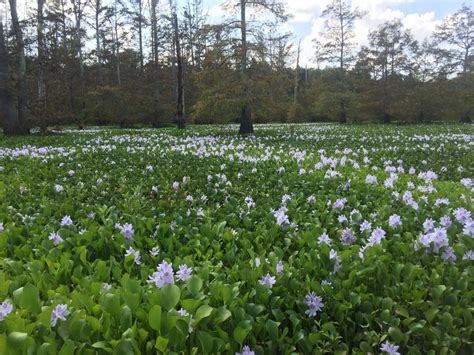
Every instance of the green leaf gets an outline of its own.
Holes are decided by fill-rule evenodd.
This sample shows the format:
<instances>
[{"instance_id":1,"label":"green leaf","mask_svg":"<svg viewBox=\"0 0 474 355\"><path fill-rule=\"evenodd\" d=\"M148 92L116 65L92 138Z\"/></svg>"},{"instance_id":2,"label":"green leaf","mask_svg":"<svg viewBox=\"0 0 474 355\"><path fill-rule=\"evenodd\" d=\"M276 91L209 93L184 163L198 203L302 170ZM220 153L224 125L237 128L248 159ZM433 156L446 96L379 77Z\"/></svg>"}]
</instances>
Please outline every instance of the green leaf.
<instances>
[{"instance_id":1,"label":"green leaf","mask_svg":"<svg viewBox=\"0 0 474 355\"><path fill-rule=\"evenodd\" d=\"M39 313L41 310L41 303L38 290L33 284L28 284L23 287L15 291L16 295L14 294L19 302L19 303L22 308L28 308L31 312L35 313Z\"/></svg>"},{"instance_id":2,"label":"green leaf","mask_svg":"<svg viewBox=\"0 0 474 355\"><path fill-rule=\"evenodd\" d=\"M208 333L203 331L199 331L197 334L202 353L204 354L208 354L212 352L213 346L213 341L212 336Z\"/></svg>"},{"instance_id":3,"label":"green leaf","mask_svg":"<svg viewBox=\"0 0 474 355\"><path fill-rule=\"evenodd\" d=\"M211 315L211 314L214 309L214 308L207 305L203 305L197 309L195 316L195 320L193 324L196 325L203 319Z\"/></svg>"},{"instance_id":4,"label":"green leaf","mask_svg":"<svg viewBox=\"0 0 474 355\"><path fill-rule=\"evenodd\" d=\"M117 344L115 348L113 353L117 355L127 355L134 354L133 345L131 340L129 339L121 339Z\"/></svg>"},{"instance_id":5,"label":"green leaf","mask_svg":"<svg viewBox=\"0 0 474 355\"><path fill-rule=\"evenodd\" d=\"M215 316L213 321L214 321L215 324L219 324L225 321L226 320L232 315L230 311L224 306L218 308Z\"/></svg>"},{"instance_id":6,"label":"green leaf","mask_svg":"<svg viewBox=\"0 0 474 355\"><path fill-rule=\"evenodd\" d=\"M73 341L71 340L67 340L61 348L59 355L74 355L75 347L75 345Z\"/></svg>"},{"instance_id":7,"label":"green leaf","mask_svg":"<svg viewBox=\"0 0 474 355\"><path fill-rule=\"evenodd\" d=\"M432 289L432 295L434 299L438 300L442 295L446 289L446 286L444 285L438 285Z\"/></svg>"},{"instance_id":8,"label":"green leaf","mask_svg":"<svg viewBox=\"0 0 474 355\"><path fill-rule=\"evenodd\" d=\"M394 327L390 327L388 331L388 332L391 337L395 342L395 343L399 344L404 342L405 338L404 334L398 328Z\"/></svg>"},{"instance_id":9,"label":"green leaf","mask_svg":"<svg viewBox=\"0 0 474 355\"><path fill-rule=\"evenodd\" d=\"M201 290L203 283L202 279L195 275L194 275L188 280L187 285L187 286L190 292L194 295L195 295Z\"/></svg>"},{"instance_id":10,"label":"green leaf","mask_svg":"<svg viewBox=\"0 0 474 355\"><path fill-rule=\"evenodd\" d=\"M158 337L155 344L155 348L164 353L165 352L166 352L169 340L166 338L159 336Z\"/></svg>"},{"instance_id":11,"label":"green leaf","mask_svg":"<svg viewBox=\"0 0 474 355\"><path fill-rule=\"evenodd\" d=\"M242 346L245 339L249 333L252 329L252 323L247 320L243 320L245 321L241 321L234 331L233 334L234 339Z\"/></svg>"},{"instance_id":12,"label":"green leaf","mask_svg":"<svg viewBox=\"0 0 474 355\"><path fill-rule=\"evenodd\" d=\"M161 329L162 309L160 306L156 305L151 308L148 318L149 319L149 323L152 329L156 330L159 332Z\"/></svg>"},{"instance_id":13,"label":"green leaf","mask_svg":"<svg viewBox=\"0 0 474 355\"><path fill-rule=\"evenodd\" d=\"M160 296L161 297L160 302L161 306L167 310L169 310L175 307L179 302L181 294L181 292L178 286L170 284L167 284L161 289Z\"/></svg>"},{"instance_id":14,"label":"green leaf","mask_svg":"<svg viewBox=\"0 0 474 355\"><path fill-rule=\"evenodd\" d=\"M112 351L112 348L110 346L108 342L104 341L100 341L95 343L94 344L93 342L92 347L97 349L101 349L109 353L113 352Z\"/></svg>"},{"instance_id":15,"label":"green leaf","mask_svg":"<svg viewBox=\"0 0 474 355\"><path fill-rule=\"evenodd\" d=\"M119 315L121 307L120 306L120 301L118 296L112 293L106 293L104 297L102 302L102 306L105 311L113 315Z\"/></svg>"},{"instance_id":16,"label":"green leaf","mask_svg":"<svg viewBox=\"0 0 474 355\"><path fill-rule=\"evenodd\" d=\"M21 353L27 343L28 335L27 333L17 332L13 332L8 335L7 340L7 349L13 349L15 350L19 353Z\"/></svg>"},{"instance_id":17,"label":"green leaf","mask_svg":"<svg viewBox=\"0 0 474 355\"><path fill-rule=\"evenodd\" d=\"M278 328L280 324L280 323L269 319L266 323L266 329L269 335L271 340L278 340L279 336L279 332Z\"/></svg>"}]
</instances>

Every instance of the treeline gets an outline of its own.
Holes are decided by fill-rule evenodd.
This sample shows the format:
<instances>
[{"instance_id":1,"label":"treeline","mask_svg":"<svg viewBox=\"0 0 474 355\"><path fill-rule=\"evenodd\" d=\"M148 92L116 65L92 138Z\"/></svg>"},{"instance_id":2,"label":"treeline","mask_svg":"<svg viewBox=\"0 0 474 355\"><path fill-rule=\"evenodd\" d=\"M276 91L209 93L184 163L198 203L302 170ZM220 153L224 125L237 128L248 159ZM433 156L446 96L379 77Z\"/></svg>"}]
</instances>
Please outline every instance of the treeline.
<instances>
[{"instance_id":1,"label":"treeline","mask_svg":"<svg viewBox=\"0 0 474 355\"><path fill-rule=\"evenodd\" d=\"M354 24L364 13L352 9L345 0L333 0L323 13L325 27L313 44L317 68L303 68L299 65L300 47L293 48L291 34L281 32L281 24L288 19L283 2L275 0L227 0L224 6L230 18L214 24L204 12L202 0L189 0L184 7L178 7L175 0L39 0L28 2L27 18L19 19L16 0L9 0L8 15L0 21L0 98L2 125L6 134L26 133L34 126L46 131L49 126L68 124L117 124L123 127L146 123L155 127L172 123L184 128L186 122L207 123L241 122L241 133L253 132L253 122L297 122L320 121L359 122L394 122L470 121L474 102L474 82L473 78L474 16L472 8L465 5L455 13L445 18L432 37L419 44L399 20L384 23L369 33L368 44L356 52L358 44L354 42Z\"/></svg>"}]
</instances>

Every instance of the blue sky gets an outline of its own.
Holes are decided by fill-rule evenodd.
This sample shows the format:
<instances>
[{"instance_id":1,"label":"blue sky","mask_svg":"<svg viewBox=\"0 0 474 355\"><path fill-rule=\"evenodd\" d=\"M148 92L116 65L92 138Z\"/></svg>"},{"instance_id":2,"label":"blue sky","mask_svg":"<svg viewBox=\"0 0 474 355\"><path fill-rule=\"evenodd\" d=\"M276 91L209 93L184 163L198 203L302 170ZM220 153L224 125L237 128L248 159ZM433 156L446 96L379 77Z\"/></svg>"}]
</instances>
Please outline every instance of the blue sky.
<instances>
[{"instance_id":1,"label":"blue sky","mask_svg":"<svg viewBox=\"0 0 474 355\"><path fill-rule=\"evenodd\" d=\"M415 38L421 41L430 35L444 17L457 11L465 3L472 6L474 0L366 0L350 0L351 6L365 11L367 15L364 19L357 21L355 30L357 42L364 45L368 32L387 20L400 19L407 28L411 30ZM323 21L320 17L321 13L331 0L281 0L286 3L288 12L294 17L283 28L290 31L294 34L294 43L302 38L302 64L315 65L312 61L313 54L312 41L322 29ZM204 8L208 10L212 18L218 20L225 15L220 6L224 2L217 0L203 0Z\"/></svg>"}]
</instances>

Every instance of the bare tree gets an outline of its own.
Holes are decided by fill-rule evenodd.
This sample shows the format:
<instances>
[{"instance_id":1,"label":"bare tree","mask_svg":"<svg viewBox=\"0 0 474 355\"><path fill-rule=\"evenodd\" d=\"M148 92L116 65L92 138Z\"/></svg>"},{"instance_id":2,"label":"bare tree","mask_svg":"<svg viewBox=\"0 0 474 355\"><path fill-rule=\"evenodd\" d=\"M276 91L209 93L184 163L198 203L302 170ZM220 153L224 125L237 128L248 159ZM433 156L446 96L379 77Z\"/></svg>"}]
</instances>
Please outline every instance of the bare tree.
<instances>
[{"instance_id":1,"label":"bare tree","mask_svg":"<svg viewBox=\"0 0 474 355\"><path fill-rule=\"evenodd\" d=\"M175 48L176 52L177 70L176 90L177 90L176 116L177 125L178 129L185 129L184 99L184 76L182 55L181 50L180 35L179 30L178 17L175 11L172 16L173 20L174 36Z\"/></svg>"},{"instance_id":2,"label":"bare tree","mask_svg":"<svg viewBox=\"0 0 474 355\"><path fill-rule=\"evenodd\" d=\"M3 23L0 18L0 118L3 118L4 126L4 134L16 134L18 128L17 117L17 113L14 108L13 98L8 87L9 69L8 58L5 41L5 37L3 27Z\"/></svg>"},{"instance_id":3,"label":"bare tree","mask_svg":"<svg viewBox=\"0 0 474 355\"><path fill-rule=\"evenodd\" d=\"M299 65L300 61L301 45L301 38L298 43L297 54L297 58L295 72L295 77L294 96L294 103L296 104L298 99L299 79Z\"/></svg>"},{"instance_id":4,"label":"bare tree","mask_svg":"<svg viewBox=\"0 0 474 355\"><path fill-rule=\"evenodd\" d=\"M27 85L26 70L25 47L22 30L19 21L17 11L17 5L16 0L9 0L12 24L16 42L16 47L18 59L18 84L19 88L18 99L18 119L15 127L10 127L7 133L12 134L23 134L28 133L27 121L28 117L27 98Z\"/></svg>"},{"instance_id":5,"label":"bare tree","mask_svg":"<svg viewBox=\"0 0 474 355\"><path fill-rule=\"evenodd\" d=\"M94 23L95 29L96 51L96 66L97 64L96 81L97 85L102 85L103 81L102 64L102 52L100 40L100 16L104 8L101 0L95 0L94 5L95 25Z\"/></svg>"},{"instance_id":6,"label":"bare tree","mask_svg":"<svg viewBox=\"0 0 474 355\"><path fill-rule=\"evenodd\" d=\"M333 0L326 8L321 15L326 19L324 26L324 30L321 35L324 42L321 48L317 48L320 51L319 58L329 63L337 63L339 68L338 78L340 111L339 116L339 122L344 123L347 121L346 112L346 102L344 94L346 90L346 77L345 73L353 62L355 58L352 52L355 45L353 41L354 35L354 24L356 19L363 17L363 13L356 9L352 10L346 0Z\"/></svg>"},{"instance_id":7,"label":"bare tree","mask_svg":"<svg viewBox=\"0 0 474 355\"><path fill-rule=\"evenodd\" d=\"M469 112L470 110L468 102L469 74L471 70L471 66L474 44L474 12L472 8L464 4L462 8L452 15L445 18L442 24L438 26L434 36L435 40L439 43L446 43L451 47L450 51L454 60L454 64L462 68L462 79L463 112L461 118L462 122L470 123L471 120Z\"/></svg>"},{"instance_id":8,"label":"bare tree","mask_svg":"<svg viewBox=\"0 0 474 355\"><path fill-rule=\"evenodd\" d=\"M262 12L267 12L274 16L277 20L286 21L287 19L283 3L278 0L240 0L237 5L240 9L240 24L241 44L240 51L241 61L240 65L241 75L241 79L244 93L243 98L243 104L241 110L240 128L239 131L240 134L250 134L254 131L253 127L252 114L250 103L249 81L247 64L249 47L248 44L248 40L249 28L247 20L247 8L253 8ZM231 2L230 4L235 4Z\"/></svg>"},{"instance_id":9,"label":"bare tree","mask_svg":"<svg viewBox=\"0 0 474 355\"><path fill-rule=\"evenodd\" d=\"M83 0L71 0L73 8L73 12L75 21L75 39L76 53L79 63L79 70L81 91L81 95L85 94L84 93L84 72L83 49L83 45L82 40L83 34L82 23L84 10L83 7Z\"/></svg>"},{"instance_id":10,"label":"bare tree","mask_svg":"<svg viewBox=\"0 0 474 355\"><path fill-rule=\"evenodd\" d=\"M381 86L378 92L381 103L380 107L382 123L390 123L391 119L390 114L391 109L394 105L394 96L398 89L401 76L410 72L411 68L410 56L416 51L417 43L409 31L405 29L399 20L387 22L379 26L379 29L369 32L369 49L363 48L362 53L368 59L375 81Z\"/></svg>"},{"instance_id":11,"label":"bare tree","mask_svg":"<svg viewBox=\"0 0 474 355\"><path fill-rule=\"evenodd\" d=\"M38 94L38 105L37 110L40 126L41 132L46 134L47 126L45 117L46 101L46 88L44 74L45 49L44 28L44 20L43 9L45 0L37 0L37 43L38 47L37 68L38 72L37 76Z\"/></svg>"}]
</instances>

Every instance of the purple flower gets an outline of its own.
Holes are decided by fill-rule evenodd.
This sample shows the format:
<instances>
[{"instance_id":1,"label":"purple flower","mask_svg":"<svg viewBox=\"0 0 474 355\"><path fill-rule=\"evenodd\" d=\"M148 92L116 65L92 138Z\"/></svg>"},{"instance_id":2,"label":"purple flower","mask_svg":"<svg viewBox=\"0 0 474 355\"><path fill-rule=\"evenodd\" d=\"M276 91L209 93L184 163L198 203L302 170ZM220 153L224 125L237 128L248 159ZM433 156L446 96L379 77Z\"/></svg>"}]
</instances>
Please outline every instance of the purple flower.
<instances>
[{"instance_id":1,"label":"purple flower","mask_svg":"<svg viewBox=\"0 0 474 355\"><path fill-rule=\"evenodd\" d=\"M309 309L305 311L305 314L307 314L311 317L312 317L316 316L318 311L319 311L323 308L324 304L321 297L316 295L314 292L312 292L305 296L305 303L308 307Z\"/></svg>"},{"instance_id":2,"label":"purple flower","mask_svg":"<svg viewBox=\"0 0 474 355\"><path fill-rule=\"evenodd\" d=\"M347 201L347 199L345 198L340 198L342 199L338 199L332 204L332 208L334 209L338 209L339 210L343 209Z\"/></svg>"},{"instance_id":3,"label":"purple flower","mask_svg":"<svg viewBox=\"0 0 474 355\"><path fill-rule=\"evenodd\" d=\"M433 219L429 218L425 220L423 224L424 232L429 232L433 230L435 226L435 221Z\"/></svg>"},{"instance_id":4,"label":"purple flower","mask_svg":"<svg viewBox=\"0 0 474 355\"><path fill-rule=\"evenodd\" d=\"M69 315L69 312L66 304L58 304L54 309L51 314L51 326L56 326L57 322L59 319L65 321L67 316Z\"/></svg>"},{"instance_id":5,"label":"purple flower","mask_svg":"<svg viewBox=\"0 0 474 355\"><path fill-rule=\"evenodd\" d=\"M135 251L132 247L128 247L130 248L126 251L125 256L130 256L131 254L134 258L134 260L135 264L139 265L141 264L141 260L140 251Z\"/></svg>"},{"instance_id":6,"label":"purple flower","mask_svg":"<svg viewBox=\"0 0 474 355\"><path fill-rule=\"evenodd\" d=\"M353 244L356 240L356 237L353 231L349 228L345 228L342 232L340 239L342 243L342 244L347 245Z\"/></svg>"},{"instance_id":7,"label":"purple flower","mask_svg":"<svg viewBox=\"0 0 474 355\"><path fill-rule=\"evenodd\" d=\"M150 251L150 255L155 257L156 256L159 254L160 250L158 247L153 247Z\"/></svg>"},{"instance_id":8,"label":"purple flower","mask_svg":"<svg viewBox=\"0 0 474 355\"><path fill-rule=\"evenodd\" d=\"M267 274L260 279L259 282L261 285L270 287L271 289L276 282L276 281L275 277L274 277L267 273Z\"/></svg>"},{"instance_id":9,"label":"purple flower","mask_svg":"<svg viewBox=\"0 0 474 355\"><path fill-rule=\"evenodd\" d=\"M188 265L183 264L179 266L179 269L177 273L176 273L178 281L179 280L184 281L188 280L191 276L192 272L192 269L187 266Z\"/></svg>"},{"instance_id":10,"label":"purple flower","mask_svg":"<svg viewBox=\"0 0 474 355\"><path fill-rule=\"evenodd\" d=\"M3 232L4 231L4 227L3 223L0 223L0 232Z\"/></svg>"},{"instance_id":11,"label":"purple flower","mask_svg":"<svg viewBox=\"0 0 474 355\"><path fill-rule=\"evenodd\" d=\"M120 230L121 233L127 241L133 240L132 239L134 235L134 229L132 225L127 223L123 224L125 225L119 226Z\"/></svg>"},{"instance_id":12,"label":"purple flower","mask_svg":"<svg viewBox=\"0 0 474 355\"><path fill-rule=\"evenodd\" d=\"M277 265L276 266L276 272L277 274L281 274L283 272L284 266L283 262L282 261L278 261Z\"/></svg>"},{"instance_id":13,"label":"purple flower","mask_svg":"<svg viewBox=\"0 0 474 355\"><path fill-rule=\"evenodd\" d=\"M107 283L103 283L102 287L102 291L106 292L110 290L112 286L111 285Z\"/></svg>"},{"instance_id":14,"label":"purple flower","mask_svg":"<svg viewBox=\"0 0 474 355\"><path fill-rule=\"evenodd\" d=\"M342 224L343 223L348 221L347 217L343 215L339 215L338 218L338 222Z\"/></svg>"},{"instance_id":15,"label":"purple flower","mask_svg":"<svg viewBox=\"0 0 474 355\"><path fill-rule=\"evenodd\" d=\"M391 228L395 228L402 225L401 217L399 215L395 214L394 214L389 217L389 222L388 220L389 225Z\"/></svg>"},{"instance_id":16,"label":"purple flower","mask_svg":"<svg viewBox=\"0 0 474 355\"><path fill-rule=\"evenodd\" d=\"M449 246L449 242L446 228L434 228L430 233L423 234L419 237L419 241L421 245L428 249L432 244L433 253L438 253L441 248Z\"/></svg>"},{"instance_id":17,"label":"purple flower","mask_svg":"<svg viewBox=\"0 0 474 355\"><path fill-rule=\"evenodd\" d=\"M246 199L244 200L248 208L250 209L256 206L255 205L253 198L249 196L248 196L244 198Z\"/></svg>"},{"instance_id":18,"label":"purple flower","mask_svg":"<svg viewBox=\"0 0 474 355\"><path fill-rule=\"evenodd\" d=\"M285 206L281 206L279 210L273 212L273 214L276 219L276 223L280 226L285 224L289 224L289 219L286 213L288 210Z\"/></svg>"},{"instance_id":19,"label":"purple flower","mask_svg":"<svg viewBox=\"0 0 474 355\"><path fill-rule=\"evenodd\" d=\"M56 192L60 192L64 190L64 187L62 185L56 184L54 187L54 188Z\"/></svg>"},{"instance_id":20,"label":"purple flower","mask_svg":"<svg viewBox=\"0 0 474 355\"><path fill-rule=\"evenodd\" d=\"M331 243L331 241L329 237L326 233L323 233L318 239L318 243L321 244L323 243L329 246Z\"/></svg>"},{"instance_id":21,"label":"purple flower","mask_svg":"<svg viewBox=\"0 0 474 355\"><path fill-rule=\"evenodd\" d=\"M446 228L449 227L452 223L452 222L450 218L451 217L444 215L446 216L441 217L440 220L440 225Z\"/></svg>"},{"instance_id":22,"label":"purple flower","mask_svg":"<svg viewBox=\"0 0 474 355\"><path fill-rule=\"evenodd\" d=\"M73 225L73 222L70 216L68 215L67 215L63 217L60 223L62 227L63 226Z\"/></svg>"},{"instance_id":23,"label":"purple flower","mask_svg":"<svg viewBox=\"0 0 474 355\"><path fill-rule=\"evenodd\" d=\"M469 220L464 224L463 233L466 235L472 237L474 237L474 220Z\"/></svg>"},{"instance_id":24,"label":"purple flower","mask_svg":"<svg viewBox=\"0 0 474 355\"><path fill-rule=\"evenodd\" d=\"M338 272L341 268L342 267L340 255L339 257L337 253L334 249L331 249L330 252L329 257L331 260L335 260L335 263L334 268L331 274L334 274Z\"/></svg>"},{"instance_id":25,"label":"purple flower","mask_svg":"<svg viewBox=\"0 0 474 355\"><path fill-rule=\"evenodd\" d=\"M371 234L367 243L368 246L372 246L380 244L383 239L385 239L386 232L383 229L379 228L374 229Z\"/></svg>"},{"instance_id":26,"label":"purple flower","mask_svg":"<svg viewBox=\"0 0 474 355\"><path fill-rule=\"evenodd\" d=\"M366 220L364 220L360 225L360 230L361 232L370 231L372 227L371 223Z\"/></svg>"},{"instance_id":27,"label":"purple flower","mask_svg":"<svg viewBox=\"0 0 474 355\"><path fill-rule=\"evenodd\" d=\"M174 273L172 268L172 264L168 264L165 260L157 267L157 271L152 274L149 278L148 282L150 283L154 283L156 287L161 288L166 284L174 284Z\"/></svg>"},{"instance_id":28,"label":"purple flower","mask_svg":"<svg viewBox=\"0 0 474 355\"><path fill-rule=\"evenodd\" d=\"M63 240L59 235L59 234L55 232L51 232L48 238L48 239L53 241L53 244L56 246L62 243L63 241Z\"/></svg>"},{"instance_id":29,"label":"purple flower","mask_svg":"<svg viewBox=\"0 0 474 355\"><path fill-rule=\"evenodd\" d=\"M455 217L458 221L458 222L463 224L467 222L469 220L471 220L471 215L470 211L469 211L464 208L457 208L454 212Z\"/></svg>"},{"instance_id":30,"label":"purple flower","mask_svg":"<svg viewBox=\"0 0 474 355\"><path fill-rule=\"evenodd\" d=\"M377 184L377 177L372 175L367 175L366 178L365 182L368 184L375 185Z\"/></svg>"},{"instance_id":31,"label":"purple flower","mask_svg":"<svg viewBox=\"0 0 474 355\"><path fill-rule=\"evenodd\" d=\"M464 178L460 180L461 184L468 188L469 188L473 186L473 182L471 178Z\"/></svg>"},{"instance_id":32,"label":"purple flower","mask_svg":"<svg viewBox=\"0 0 474 355\"><path fill-rule=\"evenodd\" d=\"M189 314L185 309L181 308L181 309L177 311L180 316L184 317L189 316Z\"/></svg>"},{"instance_id":33,"label":"purple flower","mask_svg":"<svg viewBox=\"0 0 474 355\"><path fill-rule=\"evenodd\" d=\"M384 352L390 355L400 355L399 351L398 353L399 346L389 343L391 342L385 341L387 342L383 343L380 349L380 351Z\"/></svg>"},{"instance_id":34,"label":"purple flower","mask_svg":"<svg viewBox=\"0 0 474 355\"><path fill-rule=\"evenodd\" d=\"M446 262L455 263L457 258L455 254L454 250L452 247L448 247L441 256L444 261Z\"/></svg>"},{"instance_id":35,"label":"purple flower","mask_svg":"<svg viewBox=\"0 0 474 355\"><path fill-rule=\"evenodd\" d=\"M249 346L247 345L246 345L242 348L242 352L240 353L236 353L236 355L255 355L255 352L251 350Z\"/></svg>"},{"instance_id":36,"label":"purple flower","mask_svg":"<svg viewBox=\"0 0 474 355\"><path fill-rule=\"evenodd\" d=\"M470 260L470 261L474 260L474 251L472 250L466 252L465 253L462 258L464 260Z\"/></svg>"},{"instance_id":37,"label":"purple flower","mask_svg":"<svg viewBox=\"0 0 474 355\"><path fill-rule=\"evenodd\" d=\"M0 321L3 321L13 310L13 306L7 299L0 304Z\"/></svg>"}]
</instances>

